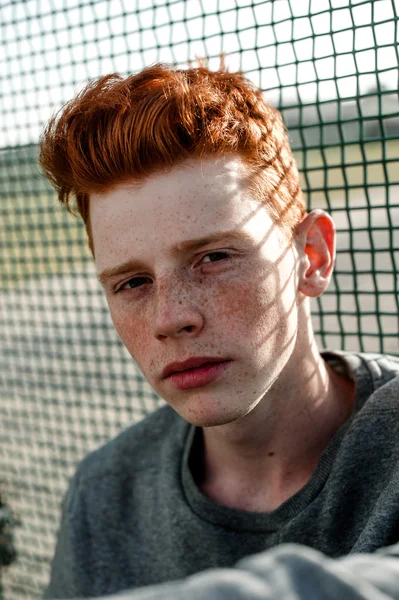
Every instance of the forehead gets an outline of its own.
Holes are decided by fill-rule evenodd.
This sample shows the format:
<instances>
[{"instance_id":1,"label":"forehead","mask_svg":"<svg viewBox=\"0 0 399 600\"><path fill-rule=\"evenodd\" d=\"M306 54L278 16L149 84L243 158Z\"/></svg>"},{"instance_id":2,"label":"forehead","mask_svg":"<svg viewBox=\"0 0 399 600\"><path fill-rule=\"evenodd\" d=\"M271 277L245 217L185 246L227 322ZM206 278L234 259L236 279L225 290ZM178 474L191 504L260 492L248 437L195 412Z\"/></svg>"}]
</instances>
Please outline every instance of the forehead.
<instances>
[{"instance_id":1,"label":"forehead","mask_svg":"<svg viewBox=\"0 0 399 600\"><path fill-rule=\"evenodd\" d=\"M109 262L124 260L137 257L137 253L152 253L191 239L201 238L220 230L249 229L262 238L272 223L266 208L253 199L248 191L247 173L245 165L238 157L218 157L205 160L192 160L175 167L171 171L150 176L139 186L121 184L110 191L90 198L90 215L96 261L99 267L108 266Z\"/></svg>"}]
</instances>

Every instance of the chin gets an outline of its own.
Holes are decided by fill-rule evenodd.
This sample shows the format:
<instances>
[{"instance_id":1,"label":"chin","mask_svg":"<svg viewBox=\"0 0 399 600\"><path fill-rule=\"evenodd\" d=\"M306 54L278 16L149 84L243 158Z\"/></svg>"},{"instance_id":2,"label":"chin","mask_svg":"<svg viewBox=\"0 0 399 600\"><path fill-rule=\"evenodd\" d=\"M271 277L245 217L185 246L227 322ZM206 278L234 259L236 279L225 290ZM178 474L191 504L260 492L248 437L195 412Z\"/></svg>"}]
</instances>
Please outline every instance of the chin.
<instances>
[{"instance_id":1,"label":"chin","mask_svg":"<svg viewBox=\"0 0 399 600\"><path fill-rule=\"evenodd\" d=\"M214 401L204 406L204 403L193 402L183 407L174 407L183 419L195 426L204 428L213 427L217 427L230 424L237 421L242 418L248 413L250 409L245 410L242 406L233 411L229 405L225 410L220 406L216 406Z\"/></svg>"},{"instance_id":2,"label":"chin","mask_svg":"<svg viewBox=\"0 0 399 600\"><path fill-rule=\"evenodd\" d=\"M218 427L232 423L236 419L229 420L225 418L218 416L214 416L210 415L206 417L200 415L192 416L181 415L184 420L197 427L204 428Z\"/></svg>"}]
</instances>

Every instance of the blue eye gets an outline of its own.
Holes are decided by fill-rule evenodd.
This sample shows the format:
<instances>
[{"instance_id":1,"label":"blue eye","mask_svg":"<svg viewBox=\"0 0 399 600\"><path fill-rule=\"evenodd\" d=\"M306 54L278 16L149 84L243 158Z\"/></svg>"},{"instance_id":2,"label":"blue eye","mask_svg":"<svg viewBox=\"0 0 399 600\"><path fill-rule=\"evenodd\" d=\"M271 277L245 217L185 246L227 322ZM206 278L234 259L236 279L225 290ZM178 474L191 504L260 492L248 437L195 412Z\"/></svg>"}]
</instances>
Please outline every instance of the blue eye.
<instances>
[{"instance_id":1,"label":"blue eye","mask_svg":"<svg viewBox=\"0 0 399 600\"><path fill-rule=\"evenodd\" d=\"M122 290L127 289L134 289L140 287L145 284L150 282L151 280L147 277L134 277L126 282L120 289Z\"/></svg>"},{"instance_id":2,"label":"blue eye","mask_svg":"<svg viewBox=\"0 0 399 600\"><path fill-rule=\"evenodd\" d=\"M230 257L230 253L223 251L214 251L216 252L211 252L207 254L203 257L202 262L215 262L220 261L226 259Z\"/></svg>"}]
</instances>

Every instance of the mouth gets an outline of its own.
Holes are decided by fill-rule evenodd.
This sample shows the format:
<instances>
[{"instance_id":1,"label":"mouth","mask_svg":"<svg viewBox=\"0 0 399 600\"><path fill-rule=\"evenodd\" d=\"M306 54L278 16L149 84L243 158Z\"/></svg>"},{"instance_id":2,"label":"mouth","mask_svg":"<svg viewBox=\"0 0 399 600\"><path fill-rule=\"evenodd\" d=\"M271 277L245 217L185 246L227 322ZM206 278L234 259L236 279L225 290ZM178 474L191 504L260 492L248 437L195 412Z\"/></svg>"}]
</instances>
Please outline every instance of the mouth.
<instances>
[{"instance_id":1,"label":"mouth","mask_svg":"<svg viewBox=\"0 0 399 600\"><path fill-rule=\"evenodd\" d=\"M180 372L196 369L206 365L211 365L216 363L225 362L226 359L223 359L219 357L194 357L182 362L174 362L167 365L164 369L162 373L162 378L164 379L176 373L182 373Z\"/></svg>"},{"instance_id":2,"label":"mouth","mask_svg":"<svg viewBox=\"0 0 399 600\"><path fill-rule=\"evenodd\" d=\"M224 359L212 357L195 357L180 363L171 363L165 367L162 374L162 378L170 383L174 387L181 390L190 389L197 387L202 387L218 378L233 362L229 359Z\"/></svg>"}]
</instances>

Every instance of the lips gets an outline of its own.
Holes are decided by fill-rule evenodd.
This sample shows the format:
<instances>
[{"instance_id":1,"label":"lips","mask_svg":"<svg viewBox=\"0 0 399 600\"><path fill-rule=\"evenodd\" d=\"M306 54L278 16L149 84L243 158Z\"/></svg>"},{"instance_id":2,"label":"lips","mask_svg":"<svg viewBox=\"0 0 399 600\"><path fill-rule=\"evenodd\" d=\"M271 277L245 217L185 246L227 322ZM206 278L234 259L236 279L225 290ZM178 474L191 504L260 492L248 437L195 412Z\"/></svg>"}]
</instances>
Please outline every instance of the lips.
<instances>
[{"instance_id":1,"label":"lips","mask_svg":"<svg viewBox=\"0 0 399 600\"><path fill-rule=\"evenodd\" d=\"M196 357L180 363L172 363L164 369L164 381L173 388L183 391L192 390L196 388L202 388L217 381L230 367L233 361L210 357Z\"/></svg>"},{"instance_id":2,"label":"lips","mask_svg":"<svg viewBox=\"0 0 399 600\"><path fill-rule=\"evenodd\" d=\"M225 362L227 360L220 357L194 357L182 362L174 362L167 365L162 372L162 378L164 379L176 373L189 370L198 368L208 364Z\"/></svg>"}]
</instances>

